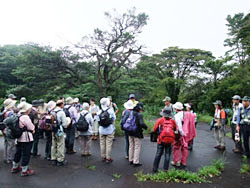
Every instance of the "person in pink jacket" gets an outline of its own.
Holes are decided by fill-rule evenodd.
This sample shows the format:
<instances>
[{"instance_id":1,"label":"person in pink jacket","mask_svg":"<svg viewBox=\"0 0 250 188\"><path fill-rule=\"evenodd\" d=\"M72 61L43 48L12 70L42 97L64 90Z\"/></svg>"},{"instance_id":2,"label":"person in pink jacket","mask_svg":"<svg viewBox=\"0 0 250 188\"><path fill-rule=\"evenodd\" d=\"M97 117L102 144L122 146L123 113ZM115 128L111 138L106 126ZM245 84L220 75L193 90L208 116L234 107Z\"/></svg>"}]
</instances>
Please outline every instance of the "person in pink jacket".
<instances>
[{"instance_id":1,"label":"person in pink jacket","mask_svg":"<svg viewBox=\"0 0 250 188\"><path fill-rule=\"evenodd\" d=\"M13 166L11 170L12 173L16 173L20 171L21 171L21 176L27 176L32 175L34 174L34 170L29 169L28 166L30 159L32 146L33 144L33 135L35 132L35 127L32 122L28 115L31 111L32 105L25 102L21 102L18 106L19 110L20 108L19 115L20 115L19 122L19 127L22 128L26 127L26 131L23 132L20 138L17 139L17 143L15 157L14 156ZM20 160L21 162L21 167L19 164Z\"/></svg>"}]
</instances>

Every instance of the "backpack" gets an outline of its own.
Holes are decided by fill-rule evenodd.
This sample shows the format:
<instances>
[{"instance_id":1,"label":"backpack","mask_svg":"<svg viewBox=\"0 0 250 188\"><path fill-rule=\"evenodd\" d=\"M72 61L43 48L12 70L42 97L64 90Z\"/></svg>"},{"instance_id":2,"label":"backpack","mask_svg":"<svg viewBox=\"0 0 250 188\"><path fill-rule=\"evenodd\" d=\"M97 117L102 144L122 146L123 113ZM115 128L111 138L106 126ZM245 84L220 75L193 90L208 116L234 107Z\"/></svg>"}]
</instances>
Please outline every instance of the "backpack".
<instances>
[{"instance_id":1,"label":"backpack","mask_svg":"<svg viewBox=\"0 0 250 188\"><path fill-rule=\"evenodd\" d=\"M133 111L131 111L129 116L125 123L124 122L123 128L125 131L134 132L136 131L138 127L137 128L136 121L136 116L135 116Z\"/></svg>"},{"instance_id":2,"label":"backpack","mask_svg":"<svg viewBox=\"0 0 250 188\"><path fill-rule=\"evenodd\" d=\"M230 114L230 108L229 110L228 108L224 110L226 115L226 124L228 124L228 118Z\"/></svg>"},{"instance_id":3,"label":"backpack","mask_svg":"<svg viewBox=\"0 0 250 188\"><path fill-rule=\"evenodd\" d=\"M5 112L3 111L4 112L0 112L0 130L4 130L6 127L4 123L3 124Z\"/></svg>"},{"instance_id":4,"label":"backpack","mask_svg":"<svg viewBox=\"0 0 250 188\"><path fill-rule=\"evenodd\" d=\"M45 117L45 130L47 131L51 131L55 133L57 133L59 128L60 128L58 124L57 117L55 117L60 110L59 111L55 111L55 116L51 113L47 114Z\"/></svg>"},{"instance_id":5,"label":"backpack","mask_svg":"<svg viewBox=\"0 0 250 188\"><path fill-rule=\"evenodd\" d=\"M19 122L21 115L13 115L9 117L7 117L4 121L5 126L6 124L7 130L7 136L8 136L13 139L17 139L21 137L23 132L27 131L27 128L26 127L20 128L19 126Z\"/></svg>"},{"instance_id":6,"label":"backpack","mask_svg":"<svg viewBox=\"0 0 250 188\"><path fill-rule=\"evenodd\" d=\"M70 119L70 114L69 110L72 106L67 107L69 108L64 108L63 110L65 113L66 117L69 117Z\"/></svg>"},{"instance_id":7,"label":"backpack","mask_svg":"<svg viewBox=\"0 0 250 188\"><path fill-rule=\"evenodd\" d=\"M170 144L174 142L175 138L174 128L173 125L170 120L165 120L163 124L162 126L161 124L161 131L159 136L159 140L163 143L166 144Z\"/></svg>"},{"instance_id":8,"label":"backpack","mask_svg":"<svg viewBox=\"0 0 250 188\"><path fill-rule=\"evenodd\" d=\"M112 124L113 122L113 120L110 116L109 111L108 113L109 108L106 110L102 110L102 111L99 117L100 117L100 123L99 121L100 126L104 127L105 128Z\"/></svg>"},{"instance_id":9,"label":"backpack","mask_svg":"<svg viewBox=\"0 0 250 188\"><path fill-rule=\"evenodd\" d=\"M80 117L76 124L77 131L84 132L88 131L89 127L89 124L86 119L86 115L88 115L88 113L87 113L83 115L81 114L80 113Z\"/></svg>"}]
</instances>

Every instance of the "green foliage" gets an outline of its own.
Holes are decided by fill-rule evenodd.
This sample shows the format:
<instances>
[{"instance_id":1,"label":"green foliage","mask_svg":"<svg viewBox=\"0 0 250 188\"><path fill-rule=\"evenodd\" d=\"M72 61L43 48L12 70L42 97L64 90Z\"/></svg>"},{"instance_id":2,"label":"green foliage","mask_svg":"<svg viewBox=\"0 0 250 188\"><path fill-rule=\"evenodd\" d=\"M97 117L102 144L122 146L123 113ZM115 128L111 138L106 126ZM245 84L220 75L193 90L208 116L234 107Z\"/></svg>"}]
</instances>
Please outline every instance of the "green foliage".
<instances>
[{"instance_id":1,"label":"green foliage","mask_svg":"<svg viewBox=\"0 0 250 188\"><path fill-rule=\"evenodd\" d=\"M197 173L181 170L171 169L167 171L159 171L158 173L154 174L145 174L141 171L135 174L136 177L138 181L143 182L147 181L162 182L168 183L169 182L183 183L187 184L196 183L207 183L211 182L206 178L216 177L220 175L224 169L225 162L222 160L218 160L213 162L210 166L206 166L199 169Z\"/></svg>"},{"instance_id":2,"label":"green foliage","mask_svg":"<svg viewBox=\"0 0 250 188\"><path fill-rule=\"evenodd\" d=\"M114 178L119 179L121 178L121 175L117 173L114 173L113 176Z\"/></svg>"},{"instance_id":3,"label":"green foliage","mask_svg":"<svg viewBox=\"0 0 250 188\"><path fill-rule=\"evenodd\" d=\"M213 117L207 114L199 114L197 115L198 121L199 122L209 123L210 124L213 119Z\"/></svg>"},{"instance_id":4,"label":"green foliage","mask_svg":"<svg viewBox=\"0 0 250 188\"><path fill-rule=\"evenodd\" d=\"M87 167L90 171L95 171L96 170L96 166L92 165Z\"/></svg>"},{"instance_id":5,"label":"green foliage","mask_svg":"<svg viewBox=\"0 0 250 188\"><path fill-rule=\"evenodd\" d=\"M241 170L240 168L240 173L245 174L250 174L250 166L247 161L247 156L243 156L242 161Z\"/></svg>"}]
</instances>

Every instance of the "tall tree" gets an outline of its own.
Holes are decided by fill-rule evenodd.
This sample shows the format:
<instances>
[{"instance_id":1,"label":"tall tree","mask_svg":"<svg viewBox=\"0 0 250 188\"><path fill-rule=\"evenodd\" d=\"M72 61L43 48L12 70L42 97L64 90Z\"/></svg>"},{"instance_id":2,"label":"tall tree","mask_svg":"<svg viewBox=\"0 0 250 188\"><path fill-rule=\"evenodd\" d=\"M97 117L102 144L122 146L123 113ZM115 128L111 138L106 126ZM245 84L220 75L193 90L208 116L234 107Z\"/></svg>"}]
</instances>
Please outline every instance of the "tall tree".
<instances>
[{"instance_id":1,"label":"tall tree","mask_svg":"<svg viewBox=\"0 0 250 188\"><path fill-rule=\"evenodd\" d=\"M137 37L142 32L142 28L147 24L148 17L145 13L141 13L137 14L135 8L121 15L116 12L110 13L106 12L105 16L109 22L110 28L109 30L103 30L99 28L95 29L93 35L90 37L85 37L79 44L75 45L82 50L83 57L84 57L93 62L95 69L95 78L91 81L98 86L99 90L102 95L105 95L111 92L112 85L119 79L121 78L124 72L120 70L125 69L132 67L135 62L141 57L143 46L138 44Z\"/></svg>"}]
</instances>

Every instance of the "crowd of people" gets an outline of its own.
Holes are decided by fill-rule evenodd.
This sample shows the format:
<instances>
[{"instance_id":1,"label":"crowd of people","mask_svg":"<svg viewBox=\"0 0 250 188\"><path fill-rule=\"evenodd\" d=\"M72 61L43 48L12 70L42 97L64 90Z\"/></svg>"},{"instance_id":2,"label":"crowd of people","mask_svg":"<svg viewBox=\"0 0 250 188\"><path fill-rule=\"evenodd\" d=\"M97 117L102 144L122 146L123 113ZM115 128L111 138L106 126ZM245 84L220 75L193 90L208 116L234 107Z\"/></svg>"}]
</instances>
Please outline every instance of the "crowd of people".
<instances>
[{"instance_id":1,"label":"crowd of people","mask_svg":"<svg viewBox=\"0 0 250 188\"><path fill-rule=\"evenodd\" d=\"M3 133L4 137L4 162L8 164L12 164L11 173L21 172L21 176L27 176L32 175L36 172L28 167L31 156L36 157L41 156L38 150L39 138L45 134L46 140L46 145L44 153L44 157L54 165L59 166L67 165L68 161L65 158L65 154L71 155L76 153L74 143L78 137L81 147L82 157L91 156L91 143L99 138L101 159L107 164L112 163L112 145L114 140L116 115L119 111L117 105L113 102L111 96L100 99L100 107L95 103L95 99L90 99L89 103L85 102L81 104L78 98L66 97L68 98L61 97L54 101L50 101L46 104L44 100L34 100L30 105L23 96L17 106L16 96L11 93L4 102L0 115L0 129ZM151 134L151 141L157 142L157 149L153 165L153 173L158 172L160 160L163 153L165 158L164 163L163 170L167 171L169 167L171 155L173 149L173 159L170 164L181 169L186 169L189 150L193 149L194 138L196 137L197 116L193 109L193 105L189 103L184 104L180 102L171 103L171 98L166 96L164 100L165 106L160 113L160 117L156 122ZM135 94L130 94L127 102L125 102L120 125L124 133L125 141L125 157L131 166L138 167L143 165L140 162L140 154L143 136L143 131L149 128L144 122L142 113L144 109L143 103L137 101ZM236 94L233 98L233 113L231 123L232 133L232 137L235 143L234 153L241 153L245 155L249 158L250 114L250 98L246 96L242 99ZM214 120L211 124L211 129L214 129L214 133L217 144L215 148L222 151L225 151L225 128L227 123L228 115L227 111L223 109L221 101L217 100L214 104L215 108ZM242 135L244 139L244 149L242 145ZM239 103L241 99L244 104Z\"/></svg>"}]
</instances>

